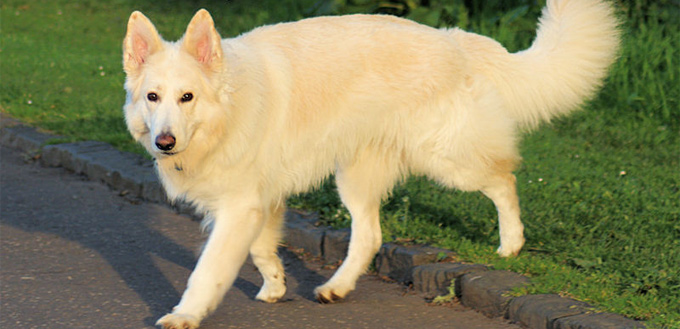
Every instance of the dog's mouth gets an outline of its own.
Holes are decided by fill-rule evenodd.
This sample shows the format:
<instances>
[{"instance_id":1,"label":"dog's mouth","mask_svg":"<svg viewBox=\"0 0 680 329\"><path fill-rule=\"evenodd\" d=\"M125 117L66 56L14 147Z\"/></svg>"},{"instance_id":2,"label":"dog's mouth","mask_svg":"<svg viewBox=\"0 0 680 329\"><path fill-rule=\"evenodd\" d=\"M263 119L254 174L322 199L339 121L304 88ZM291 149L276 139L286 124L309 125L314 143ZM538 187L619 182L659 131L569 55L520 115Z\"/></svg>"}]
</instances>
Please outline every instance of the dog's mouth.
<instances>
[{"instance_id":1,"label":"dog's mouth","mask_svg":"<svg viewBox=\"0 0 680 329\"><path fill-rule=\"evenodd\" d=\"M172 156L176 155L181 152L178 150L173 149L171 150L160 150L157 148L152 149L154 150L150 150L150 153L155 155L155 157L160 158L172 157Z\"/></svg>"}]
</instances>

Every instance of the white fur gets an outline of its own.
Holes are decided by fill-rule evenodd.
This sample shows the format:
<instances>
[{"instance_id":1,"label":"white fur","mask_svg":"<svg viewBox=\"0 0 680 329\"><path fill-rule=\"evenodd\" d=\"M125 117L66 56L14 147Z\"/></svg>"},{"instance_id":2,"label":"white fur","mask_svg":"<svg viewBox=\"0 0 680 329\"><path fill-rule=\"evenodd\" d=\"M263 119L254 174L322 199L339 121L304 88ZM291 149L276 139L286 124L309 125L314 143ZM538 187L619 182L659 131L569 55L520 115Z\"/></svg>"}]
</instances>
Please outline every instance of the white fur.
<instances>
[{"instance_id":1,"label":"white fur","mask_svg":"<svg viewBox=\"0 0 680 329\"><path fill-rule=\"evenodd\" d=\"M598 89L616 55L619 36L611 5L602 1L564 0L547 2L535 43L528 50L512 55L492 39L455 29L437 30L395 17L362 15L314 18L291 23L262 27L233 39L221 40L208 13L202 9L192 19L183 38L174 44L162 40L149 20L137 11L131 15L124 44L124 66L127 73L125 115L130 132L156 159L158 172L170 198L187 198L212 218L212 232L181 300L172 313L158 321L165 328L193 328L216 307L237 276L239 268L249 253L265 279L257 299L273 303L285 294L284 272L275 250L280 237L286 196L305 191L335 172L340 196L353 217L352 234L347 259L330 281L316 289L317 299L330 302L351 292L381 244L379 205L395 182L410 174L424 174L447 186L470 191L479 190L492 199L498 209L501 241L498 253L503 256L517 255L524 242L513 171L520 158L516 148L519 127L530 127L575 109ZM177 141L168 155L154 146L157 135L171 135ZM192 101L180 101L187 92L193 96ZM148 101L147 94L156 93L158 100Z\"/></svg>"}]
</instances>

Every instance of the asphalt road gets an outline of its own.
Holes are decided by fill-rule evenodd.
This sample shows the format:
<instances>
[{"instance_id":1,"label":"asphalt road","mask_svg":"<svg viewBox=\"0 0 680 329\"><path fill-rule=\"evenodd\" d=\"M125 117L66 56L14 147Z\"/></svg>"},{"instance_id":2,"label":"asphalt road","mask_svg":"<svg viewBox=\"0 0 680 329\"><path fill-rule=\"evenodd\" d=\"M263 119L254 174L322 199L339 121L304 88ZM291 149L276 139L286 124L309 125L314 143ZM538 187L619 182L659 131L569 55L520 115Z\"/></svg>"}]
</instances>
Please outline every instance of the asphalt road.
<instances>
[{"instance_id":1,"label":"asphalt road","mask_svg":"<svg viewBox=\"0 0 680 329\"><path fill-rule=\"evenodd\" d=\"M163 206L129 199L99 183L88 181L63 169L41 167L16 150L0 146L0 328L149 328L179 300L203 239L198 230L198 223ZM361 278L355 291L344 302L323 306L314 301L312 290L333 273L314 260L304 261L285 249L281 249L288 278L288 292L281 303L267 304L253 300L262 282L252 263L246 263L237 281L215 313L203 322L201 328L497 328L520 328L498 319L491 319L457 304L430 307L419 295L405 291L401 285L384 282L375 276L366 275Z\"/></svg>"}]
</instances>

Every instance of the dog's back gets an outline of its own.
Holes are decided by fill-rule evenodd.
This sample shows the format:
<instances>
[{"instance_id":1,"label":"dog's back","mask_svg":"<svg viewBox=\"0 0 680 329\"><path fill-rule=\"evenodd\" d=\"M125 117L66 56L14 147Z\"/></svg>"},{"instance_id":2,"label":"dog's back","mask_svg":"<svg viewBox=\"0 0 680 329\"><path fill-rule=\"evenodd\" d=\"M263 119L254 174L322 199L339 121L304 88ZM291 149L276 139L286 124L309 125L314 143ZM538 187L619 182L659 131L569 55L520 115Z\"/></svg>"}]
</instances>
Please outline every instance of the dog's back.
<instances>
[{"instance_id":1,"label":"dog's back","mask_svg":"<svg viewBox=\"0 0 680 329\"><path fill-rule=\"evenodd\" d=\"M619 37L617 23L609 4L578 0L549 3L542 18L537 39L531 49L511 55L498 43L488 38L458 30L439 30L390 16L357 15L338 17L323 17L259 28L234 40L246 45L248 53L241 55L260 57L263 83L270 87L263 94L269 124L261 130L276 138L263 139L263 152L282 160L284 169L298 179L290 191L300 192L346 162L351 162L358 152L367 146L399 153L399 163L394 164L402 174L412 173L427 174L447 185L467 190L479 189L480 185L468 171L482 172L503 162L509 170L519 157L516 153L515 138L517 127L531 127L574 109L593 94L601 84L609 66L616 56Z\"/></svg>"},{"instance_id":2,"label":"dog's back","mask_svg":"<svg viewBox=\"0 0 680 329\"><path fill-rule=\"evenodd\" d=\"M369 147L382 153L396 170L395 177L409 173L432 174L432 167L448 166L445 183L453 184L449 178L458 167L475 168L486 166L489 158L515 159L513 118L501 110L502 102L485 76L471 67L469 57L475 55L466 51L448 31L435 29L390 16L353 15L340 17L324 17L260 28L228 42L241 51L236 57L259 58L238 71L259 73L242 75L243 85L253 85L253 78L265 86L261 94L265 115L258 131L271 137L261 138L260 154L272 157L262 163L276 162L280 165L272 169L272 181L282 183L282 193L304 191L337 168L354 161L358 153ZM286 172L291 181L283 184L279 171ZM234 99L252 100L235 95ZM462 181L457 187L467 189ZM235 82L238 95L240 82Z\"/></svg>"}]
</instances>

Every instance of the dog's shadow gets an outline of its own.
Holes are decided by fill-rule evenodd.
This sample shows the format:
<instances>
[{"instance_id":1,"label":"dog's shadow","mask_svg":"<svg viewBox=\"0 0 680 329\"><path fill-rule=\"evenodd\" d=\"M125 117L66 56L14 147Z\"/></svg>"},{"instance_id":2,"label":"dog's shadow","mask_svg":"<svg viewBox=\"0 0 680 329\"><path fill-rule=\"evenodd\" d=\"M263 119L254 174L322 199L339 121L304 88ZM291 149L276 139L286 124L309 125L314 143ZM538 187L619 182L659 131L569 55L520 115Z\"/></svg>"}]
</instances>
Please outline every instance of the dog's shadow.
<instances>
[{"instance_id":1,"label":"dog's shadow","mask_svg":"<svg viewBox=\"0 0 680 329\"><path fill-rule=\"evenodd\" d=\"M317 302L313 290L318 286L325 282L328 278L315 270L310 268L305 262L293 252L284 247L279 247L278 253L284 265L287 279L287 293L276 303L288 302L292 301L299 297L313 302ZM256 283L244 278L240 276L234 282L232 289L237 289L250 299L254 300L262 285L262 280L258 278ZM294 279L295 283L293 284L291 279Z\"/></svg>"},{"instance_id":2,"label":"dog's shadow","mask_svg":"<svg viewBox=\"0 0 680 329\"><path fill-rule=\"evenodd\" d=\"M45 233L76 243L98 255L140 299L149 309L150 315L143 320L145 325L153 326L157 318L170 311L179 300L186 281L197 261L197 250L205 238L199 232L199 223L185 216L181 216L161 205L139 204L138 200L122 198L107 188L97 183L87 181L62 169L54 168L36 168L26 178L20 173L11 174L23 177L21 184L3 186L4 191L18 201L8 202L2 220L3 225L9 225L26 232ZM280 247L279 253L285 265L287 277L296 279L297 287L292 287L282 301L298 298L314 300L313 289L327 279L310 268L292 252ZM240 276L233 286L253 301L260 288L261 280L255 283ZM19 165L16 170L33 170L13 157L3 149L3 156ZM98 286L92 289L100 289L105 293L110 288ZM28 207L23 200L33 200ZM31 186L31 189L21 188L21 185ZM69 193L62 193L66 187Z\"/></svg>"},{"instance_id":3,"label":"dog's shadow","mask_svg":"<svg viewBox=\"0 0 680 329\"><path fill-rule=\"evenodd\" d=\"M2 164L12 164L7 169L12 169L12 174L22 178L21 184L3 183L3 191L12 195L14 202L8 202L2 217L2 224L38 235L47 234L76 243L107 263L110 267L130 289L134 291L154 316L166 313L180 298L175 285L168 278L157 262L162 262L176 270L192 269L195 263L194 253L149 225L152 220L161 220L160 216L171 211L154 211L161 206L137 206L135 200L124 200L101 184L87 181L63 169L53 168L32 168L17 160L19 156L10 155L9 151L3 149L3 157L8 157ZM105 267L101 268L97 261L83 260L80 264L86 271L110 271ZM114 293L115 287L98 284L88 288L105 294ZM145 324L153 326L156 319L145 319ZM187 219L188 224L198 230L198 224L193 224Z\"/></svg>"},{"instance_id":4,"label":"dog's shadow","mask_svg":"<svg viewBox=\"0 0 680 329\"><path fill-rule=\"evenodd\" d=\"M280 247L278 253L284 263L286 275L293 278L297 281L297 286L294 291L296 295L310 301L317 302L316 298L314 294L314 289L329 279L327 277L314 270L309 268L306 263L294 253L284 247ZM289 294L284 297L284 301L292 300Z\"/></svg>"}]
</instances>

